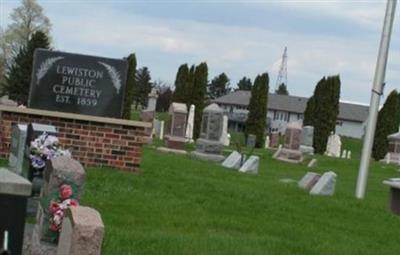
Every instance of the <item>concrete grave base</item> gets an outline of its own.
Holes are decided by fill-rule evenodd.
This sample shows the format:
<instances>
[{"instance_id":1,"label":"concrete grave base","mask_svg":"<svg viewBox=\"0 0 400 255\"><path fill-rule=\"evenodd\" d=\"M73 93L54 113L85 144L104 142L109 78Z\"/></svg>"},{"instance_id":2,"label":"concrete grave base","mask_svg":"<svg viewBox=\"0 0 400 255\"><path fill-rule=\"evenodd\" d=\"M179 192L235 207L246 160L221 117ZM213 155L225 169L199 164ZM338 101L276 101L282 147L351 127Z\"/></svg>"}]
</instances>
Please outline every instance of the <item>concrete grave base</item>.
<instances>
[{"instance_id":1,"label":"concrete grave base","mask_svg":"<svg viewBox=\"0 0 400 255\"><path fill-rule=\"evenodd\" d=\"M217 162L221 162L226 158L222 155L214 154L200 152L198 151L194 151L190 153L193 158L204 160Z\"/></svg>"},{"instance_id":2,"label":"concrete grave base","mask_svg":"<svg viewBox=\"0 0 400 255\"><path fill-rule=\"evenodd\" d=\"M314 148L310 146L302 145L301 144L299 149L303 154L308 155L314 155Z\"/></svg>"},{"instance_id":3,"label":"concrete grave base","mask_svg":"<svg viewBox=\"0 0 400 255\"><path fill-rule=\"evenodd\" d=\"M25 229L24 241L23 252L24 255L56 255L57 253L57 247L56 245L45 242L41 242L40 240L39 227L38 225L26 224Z\"/></svg>"},{"instance_id":4,"label":"concrete grave base","mask_svg":"<svg viewBox=\"0 0 400 255\"><path fill-rule=\"evenodd\" d=\"M297 164L302 162L303 160L303 156L301 152L297 150L292 150L283 148L277 156L276 159L279 160L284 161L289 163L293 163Z\"/></svg>"},{"instance_id":5,"label":"concrete grave base","mask_svg":"<svg viewBox=\"0 0 400 255\"><path fill-rule=\"evenodd\" d=\"M165 147L159 147L156 149L162 152L172 153L181 154L187 154L187 151L178 149L173 149Z\"/></svg>"},{"instance_id":6,"label":"concrete grave base","mask_svg":"<svg viewBox=\"0 0 400 255\"><path fill-rule=\"evenodd\" d=\"M185 146L186 139L181 137L167 136L166 137L165 142L165 146L171 149L178 150L184 150Z\"/></svg>"}]
</instances>

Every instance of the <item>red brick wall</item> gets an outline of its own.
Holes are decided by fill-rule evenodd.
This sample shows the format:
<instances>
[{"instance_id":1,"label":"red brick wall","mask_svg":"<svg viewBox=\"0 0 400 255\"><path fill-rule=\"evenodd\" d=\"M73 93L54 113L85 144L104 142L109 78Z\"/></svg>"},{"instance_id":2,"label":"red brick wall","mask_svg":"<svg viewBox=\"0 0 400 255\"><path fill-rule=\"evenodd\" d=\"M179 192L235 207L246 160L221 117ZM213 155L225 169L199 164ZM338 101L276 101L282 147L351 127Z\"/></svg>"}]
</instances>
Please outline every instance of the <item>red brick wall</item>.
<instances>
[{"instance_id":1,"label":"red brick wall","mask_svg":"<svg viewBox=\"0 0 400 255\"><path fill-rule=\"evenodd\" d=\"M11 138L11 126L13 123L28 124L33 122L42 124L46 124L55 126L58 132L58 137L62 147L71 150L73 158L79 161L85 166L108 166L130 171L136 171L139 169L142 155L142 146L146 140L144 136L144 128L136 126L129 126L118 124L112 124L89 121L69 119L58 117L42 116L23 113L2 111L0 122L0 158L7 159L9 154Z\"/></svg>"}]
</instances>

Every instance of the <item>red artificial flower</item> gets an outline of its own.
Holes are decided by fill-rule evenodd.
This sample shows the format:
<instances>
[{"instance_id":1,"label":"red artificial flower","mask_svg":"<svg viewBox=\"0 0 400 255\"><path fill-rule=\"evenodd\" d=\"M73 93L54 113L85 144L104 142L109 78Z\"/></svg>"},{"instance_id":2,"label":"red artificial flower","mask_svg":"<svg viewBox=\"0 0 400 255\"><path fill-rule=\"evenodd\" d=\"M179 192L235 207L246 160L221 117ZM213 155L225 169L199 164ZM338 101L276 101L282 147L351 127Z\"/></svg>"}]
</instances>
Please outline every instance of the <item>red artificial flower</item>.
<instances>
[{"instance_id":1,"label":"red artificial flower","mask_svg":"<svg viewBox=\"0 0 400 255\"><path fill-rule=\"evenodd\" d=\"M60 205L57 202L51 201L49 208L49 212L52 214L56 213L59 209L60 211L61 209Z\"/></svg>"},{"instance_id":2,"label":"red artificial flower","mask_svg":"<svg viewBox=\"0 0 400 255\"><path fill-rule=\"evenodd\" d=\"M62 200L64 200L70 198L72 195L72 189L70 185L63 184L62 186L61 184L60 191L60 196Z\"/></svg>"},{"instance_id":3,"label":"red artificial flower","mask_svg":"<svg viewBox=\"0 0 400 255\"><path fill-rule=\"evenodd\" d=\"M79 206L79 204L77 200L73 199L71 199L70 202L70 206L74 207Z\"/></svg>"},{"instance_id":4,"label":"red artificial flower","mask_svg":"<svg viewBox=\"0 0 400 255\"><path fill-rule=\"evenodd\" d=\"M50 225L49 229L54 232L58 232L60 228L60 226L54 223L50 224Z\"/></svg>"}]
</instances>

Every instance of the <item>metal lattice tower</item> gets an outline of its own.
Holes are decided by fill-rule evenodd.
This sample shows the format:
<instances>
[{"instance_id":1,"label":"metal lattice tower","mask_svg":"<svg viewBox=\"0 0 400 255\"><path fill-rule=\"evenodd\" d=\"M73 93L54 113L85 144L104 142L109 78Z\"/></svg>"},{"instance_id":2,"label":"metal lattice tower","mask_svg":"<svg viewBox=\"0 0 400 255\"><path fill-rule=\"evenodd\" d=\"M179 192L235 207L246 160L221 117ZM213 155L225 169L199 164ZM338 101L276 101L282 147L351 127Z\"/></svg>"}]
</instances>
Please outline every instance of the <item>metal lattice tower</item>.
<instances>
[{"instance_id":1,"label":"metal lattice tower","mask_svg":"<svg viewBox=\"0 0 400 255\"><path fill-rule=\"evenodd\" d=\"M285 47L284 50L282 57L282 60L280 66L279 72L277 78L275 87L275 91L278 89L279 85L283 83L287 86L288 86L287 81L287 47Z\"/></svg>"}]
</instances>

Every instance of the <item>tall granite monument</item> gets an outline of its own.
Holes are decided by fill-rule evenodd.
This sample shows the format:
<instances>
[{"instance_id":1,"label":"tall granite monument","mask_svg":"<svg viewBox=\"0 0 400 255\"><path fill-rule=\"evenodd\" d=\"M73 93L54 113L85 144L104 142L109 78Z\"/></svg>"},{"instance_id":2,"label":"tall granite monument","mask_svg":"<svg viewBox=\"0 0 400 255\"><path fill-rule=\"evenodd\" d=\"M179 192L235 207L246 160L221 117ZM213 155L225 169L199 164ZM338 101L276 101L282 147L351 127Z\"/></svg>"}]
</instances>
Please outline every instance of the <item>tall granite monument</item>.
<instances>
[{"instance_id":1,"label":"tall granite monument","mask_svg":"<svg viewBox=\"0 0 400 255\"><path fill-rule=\"evenodd\" d=\"M200 138L196 142L196 151L192 152L192 154L195 158L199 158L205 160L215 161L219 162L225 159L222 153L224 146L225 145L221 142L221 138L223 126L223 122L224 110L214 103L204 108L203 113L200 134Z\"/></svg>"},{"instance_id":2,"label":"tall granite monument","mask_svg":"<svg viewBox=\"0 0 400 255\"><path fill-rule=\"evenodd\" d=\"M35 50L28 105L29 108L84 114L99 116L121 118L123 102L126 81L128 64L126 60L106 58L61 52L42 49Z\"/></svg>"}]
</instances>

